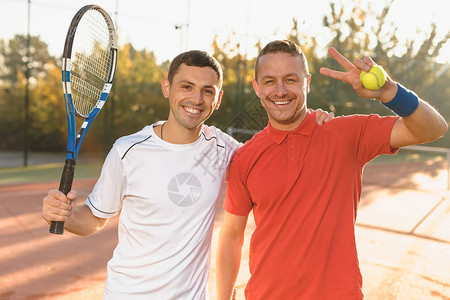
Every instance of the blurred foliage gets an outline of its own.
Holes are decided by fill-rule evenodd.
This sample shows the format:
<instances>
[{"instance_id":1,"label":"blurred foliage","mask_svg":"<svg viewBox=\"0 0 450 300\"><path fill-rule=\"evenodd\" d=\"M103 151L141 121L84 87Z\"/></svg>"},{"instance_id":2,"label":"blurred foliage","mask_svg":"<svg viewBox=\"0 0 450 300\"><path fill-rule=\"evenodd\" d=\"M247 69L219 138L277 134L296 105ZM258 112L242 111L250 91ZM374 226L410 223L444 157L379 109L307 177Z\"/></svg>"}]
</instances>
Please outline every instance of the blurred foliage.
<instances>
[{"instance_id":1,"label":"blurred foliage","mask_svg":"<svg viewBox=\"0 0 450 300\"><path fill-rule=\"evenodd\" d=\"M364 56L370 56L387 71L392 78L413 90L422 98L427 100L443 114L446 119L450 119L450 102L445 100L450 94L450 69L448 64L439 64L434 62L450 35L438 40L435 23L424 32L426 39L418 41L413 38L404 42L399 41L395 25L387 22L390 6L395 0L389 1L381 12L377 12L364 1L354 0L352 5L344 6L337 1L332 1L323 19L323 26L329 39L327 45L320 45L315 37L302 30L302 24L293 18L291 31L286 34L286 38L297 42L302 48L307 58L312 76L311 91L308 97L308 107L334 111L337 115L361 113L393 114L377 101L359 98L349 85L323 76L319 72L320 66L345 71L328 55L319 55L317 51L321 48L334 47L351 61ZM49 54L47 44L36 35L30 38L30 61L27 60L27 36L17 35L9 41L0 40L0 150L22 150L24 133L24 101L27 73L29 69L30 107L30 146L32 151L60 151L65 149L66 137L66 121L61 81L60 60ZM118 66L114 84L108 102L99 115L86 138L89 142L83 144L83 151L108 151L115 139L134 132L155 121L167 119L169 107L161 92L160 81L167 73L169 61L158 64L154 53L145 49L138 50L128 43L119 48ZM211 116L207 123L218 127L225 131L229 127L259 130L267 124L267 118L253 90L251 82L254 74L255 58L241 54L241 45L231 35L225 43L219 44L217 37L212 41L212 53L220 62L224 70L224 97L220 109ZM447 136L431 145L450 147L450 141ZM261 49L260 40L254 47Z\"/></svg>"}]
</instances>

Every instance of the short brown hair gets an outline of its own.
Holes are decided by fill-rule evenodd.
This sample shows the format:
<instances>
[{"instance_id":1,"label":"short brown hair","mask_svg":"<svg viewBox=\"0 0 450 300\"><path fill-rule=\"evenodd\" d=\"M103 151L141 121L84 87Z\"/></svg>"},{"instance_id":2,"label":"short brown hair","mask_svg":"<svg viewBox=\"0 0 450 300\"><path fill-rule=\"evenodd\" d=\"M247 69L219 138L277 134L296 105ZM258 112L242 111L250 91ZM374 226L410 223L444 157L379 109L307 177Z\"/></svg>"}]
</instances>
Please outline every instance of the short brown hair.
<instances>
[{"instance_id":1,"label":"short brown hair","mask_svg":"<svg viewBox=\"0 0 450 300\"><path fill-rule=\"evenodd\" d=\"M211 55L205 51L195 50L184 52L175 57L169 66L168 77L169 82L172 83L173 79L181 65L184 64L188 66L203 67L210 67L216 72L219 83L219 87L221 87L223 82L223 72L219 62Z\"/></svg>"},{"instance_id":2,"label":"short brown hair","mask_svg":"<svg viewBox=\"0 0 450 300\"><path fill-rule=\"evenodd\" d=\"M257 72L260 58L266 54L275 53L286 53L292 56L299 56L302 61L305 72L305 75L309 75L309 71L306 57L301 49L298 45L293 42L289 40L274 40L276 41L269 42L260 52L257 58L255 68L255 77L257 80Z\"/></svg>"}]
</instances>

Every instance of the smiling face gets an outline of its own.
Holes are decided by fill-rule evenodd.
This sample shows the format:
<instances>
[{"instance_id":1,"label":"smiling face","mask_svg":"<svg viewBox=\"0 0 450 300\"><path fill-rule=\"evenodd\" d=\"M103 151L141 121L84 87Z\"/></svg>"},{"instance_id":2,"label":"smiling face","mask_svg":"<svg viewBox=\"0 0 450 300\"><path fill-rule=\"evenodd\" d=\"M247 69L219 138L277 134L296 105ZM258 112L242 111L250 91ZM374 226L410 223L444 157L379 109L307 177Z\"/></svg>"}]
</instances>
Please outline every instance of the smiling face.
<instances>
[{"instance_id":1,"label":"smiling face","mask_svg":"<svg viewBox=\"0 0 450 300\"><path fill-rule=\"evenodd\" d=\"M258 77L253 80L253 84L255 91L259 98L268 115L271 126L276 129L286 131L290 131L298 127L306 116L307 113L306 100L309 89L310 75L308 75L300 56L294 56L290 54L282 52L264 54L259 58L256 75Z\"/></svg>"},{"instance_id":2,"label":"smiling face","mask_svg":"<svg viewBox=\"0 0 450 300\"><path fill-rule=\"evenodd\" d=\"M165 97L169 98L170 106L170 112L168 122L176 129L181 132L185 131L186 129L190 131L199 132L204 121L207 120L212 113L219 108L220 103L223 93L220 89L220 83L216 72L210 67L204 67L188 66L182 63L178 69L171 82L166 78L162 80L162 90Z\"/></svg>"}]
</instances>

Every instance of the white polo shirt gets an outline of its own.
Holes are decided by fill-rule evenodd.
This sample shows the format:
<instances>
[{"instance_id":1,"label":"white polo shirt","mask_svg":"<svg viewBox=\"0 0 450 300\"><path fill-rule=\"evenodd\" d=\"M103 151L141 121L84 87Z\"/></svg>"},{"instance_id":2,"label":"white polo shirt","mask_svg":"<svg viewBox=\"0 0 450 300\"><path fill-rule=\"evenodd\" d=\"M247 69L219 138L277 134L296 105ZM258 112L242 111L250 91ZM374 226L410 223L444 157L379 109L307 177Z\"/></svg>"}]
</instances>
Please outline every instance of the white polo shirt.
<instances>
[{"instance_id":1,"label":"white polo shirt","mask_svg":"<svg viewBox=\"0 0 450 300\"><path fill-rule=\"evenodd\" d=\"M108 263L108 277L106 281L105 299L207 299L207 284L210 260L211 238L218 197L232 156L240 144L217 128L204 125L198 140L190 144L170 144L160 139L155 133L152 125L146 127L138 133L118 139L106 159L100 177L86 203L96 217L108 218L116 215L121 210L118 228L119 241L112 258Z\"/></svg>"}]
</instances>

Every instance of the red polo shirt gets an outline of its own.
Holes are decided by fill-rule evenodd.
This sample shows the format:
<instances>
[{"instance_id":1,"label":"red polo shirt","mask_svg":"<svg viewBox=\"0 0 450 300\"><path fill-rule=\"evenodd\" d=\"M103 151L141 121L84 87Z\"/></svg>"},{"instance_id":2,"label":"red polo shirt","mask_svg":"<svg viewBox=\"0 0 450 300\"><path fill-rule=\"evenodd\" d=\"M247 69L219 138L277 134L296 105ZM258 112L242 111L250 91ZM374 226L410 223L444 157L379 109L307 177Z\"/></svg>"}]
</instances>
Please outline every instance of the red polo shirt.
<instances>
[{"instance_id":1,"label":"red polo shirt","mask_svg":"<svg viewBox=\"0 0 450 300\"><path fill-rule=\"evenodd\" d=\"M362 280L358 262L354 231L354 224L361 191L361 178L364 165L379 154L394 154L396 149L390 149L390 134L397 117L382 117L375 115L356 115L336 118L321 126L316 125L314 113L309 112L306 118L298 128L291 132L278 131L269 125L238 150L231 164L224 209L228 212L237 215L246 215L253 209L256 227L251 239L250 250L250 268L251 276L245 291L246 299L288 299L362 299Z\"/></svg>"}]
</instances>

